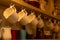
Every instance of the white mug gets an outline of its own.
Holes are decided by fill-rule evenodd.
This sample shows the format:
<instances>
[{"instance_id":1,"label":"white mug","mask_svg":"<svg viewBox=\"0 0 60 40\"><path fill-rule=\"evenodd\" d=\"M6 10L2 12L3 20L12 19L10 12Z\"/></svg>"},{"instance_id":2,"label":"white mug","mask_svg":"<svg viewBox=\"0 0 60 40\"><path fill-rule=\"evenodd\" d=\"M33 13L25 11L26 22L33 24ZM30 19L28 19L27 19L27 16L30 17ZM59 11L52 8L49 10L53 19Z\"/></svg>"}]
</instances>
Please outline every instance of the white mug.
<instances>
[{"instance_id":1,"label":"white mug","mask_svg":"<svg viewBox=\"0 0 60 40\"><path fill-rule=\"evenodd\" d=\"M47 28L48 26L50 30L53 30L54 29L54 25L51 20L50 18L47 24Z\"/></svg>"},{"instance_id":2,"label":"white mug","mask_svg":"<svg viewBox=\"0 0 60 40\"><path fill-rule=\"evenodd\" d=\"M28 34L34 34L32 33L36 30L36 26L32 26L34 25L31 23L35 18L36 17L33 12L29 15L28 16L28 23L30 23L25 26L27 27L25 27Z\"/></svg>"},{"instance_id":3,"label":"white mug","mask_svg":"<svg viewBox=\"0 0 60 40\"><path fill-rule=\"evenodd\" d=\"M33 19L30 24L34 26L37 26L38 22L38 21L35 14L33 13L35 12L30 13L32 14L33 17L34 15Z\"/></svg>"},{"instance_id":4,"label":"white mug","mask_svg":"<svg viewBox=\"0 0 60 40\"><path fill-rule=\"evenodd\" d=\"M28 24L25 26L25 28L28 34L33 34L33 30L32 32L33 28L32 30L32 25Z\"/></svg>"},{"instance_id":5,"label":"white mug","mask_svg":"<svg viewBox=\"0 0 60 40\"><path fill-rule=\"evenodd\" d=\"M31 23L35 18L36 17L33 12L29 15L28 16L28 22Z\"/></svg>"},{"instance_id":6,"label":"white mug","mask_svg":"<svg viewBox=\"0 0 60 40\"><path fill-rule=\"evenodd\" d=\"M13 24L14 22L15 24L18 20L18 16L16 10L17 9L13 6L8 7L10 8L5 9L4 13L3 11L3 17L4 15L5 19L8 19L6 20Z\"/></svg>"},{"instance_id":7,"label":"white mug","mask_svg":"<svg viewBox=\"0 0 60 40\"><path fill-rule=\"evenodd\" d=\"M2 36L3 40L11 40L11 28L9 27L2 27L2 32L3 30Z\"/></svg>"},{"instance_id":8,"label":"white mug","mask_svg":"<svg viewBox=\"0 0 60 40\"><path fill-rule=\"evenodd\" d=\"M57 23L56 25L55 23L54 28L54 32L57 32L55 33L60 32L60 28Z\"/></svg>"},{"instance_id":9,"label":"white mug","mask_svg":"<svg viewBox=\"0 0 60 40\"><path fill-rule=\"evenodd\" d=\"M28 24L28 23L27 19L28 21L27 13L24 8L23 10L21 10L18 14L19 17L18 22L20 22L20 24L24 25Z\"/></svg>"},{"instance_id":10,"label":"white mug","mask_svg":"<svg viewBox=\"0 0 60 40\"><path fill-rule=\"evenodd\" d=\"M40 20L38 22L38 28L43 28L44 27L44 23L42 19L40 17Z\"/></svg>"}]
</instances>

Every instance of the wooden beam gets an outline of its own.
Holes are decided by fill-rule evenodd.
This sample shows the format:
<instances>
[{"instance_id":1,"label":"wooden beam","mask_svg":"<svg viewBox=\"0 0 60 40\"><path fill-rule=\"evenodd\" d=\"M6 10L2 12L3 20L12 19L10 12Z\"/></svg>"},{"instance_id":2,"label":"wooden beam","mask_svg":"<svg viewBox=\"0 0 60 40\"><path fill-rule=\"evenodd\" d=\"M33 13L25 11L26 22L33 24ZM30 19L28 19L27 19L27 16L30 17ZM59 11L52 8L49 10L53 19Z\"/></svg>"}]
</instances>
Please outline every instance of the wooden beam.
<instances>
[{"instance_id":1,"label":"wooden beam","mask_svg":"<svg viewBox=\"0 0 60 40\"><path fill-rule=\"evenodd\" d=\"M50 13L44 12L46 11L40 10L40 9L28 4L22 0L12 0L12 3L16 4L17 7L17 4L19 9L21 5L22 6L23 6L36 11L39 12L40 12L49 16L56 19L60 20L60 18L54 16L49 14ZM8 6L9 4L10 6L11 1L10 0L8 1L4 1L5 0L2 1L0 0L1 4L3 3L1 2L5 2L3 4L4 5ZM9 3L8 5L5 5L8 3L6 2L10 2Z\"/></svg>"},{"instance_id":2,"label":"wooden beam","mask_svg":"<svg viewBox=\"0 0 60 40\"><path fill-rule=\"evenodd\" d=\"M27 4L27 3L22 0L12 0L12 2L14 2L18 4L28 8L34 10L38 11L49 16L58 20L60 20L60 18L54 16L49 14L50 13L48 13L37 8L32 6L32 5Z\"/></svg>"}]
</instances>

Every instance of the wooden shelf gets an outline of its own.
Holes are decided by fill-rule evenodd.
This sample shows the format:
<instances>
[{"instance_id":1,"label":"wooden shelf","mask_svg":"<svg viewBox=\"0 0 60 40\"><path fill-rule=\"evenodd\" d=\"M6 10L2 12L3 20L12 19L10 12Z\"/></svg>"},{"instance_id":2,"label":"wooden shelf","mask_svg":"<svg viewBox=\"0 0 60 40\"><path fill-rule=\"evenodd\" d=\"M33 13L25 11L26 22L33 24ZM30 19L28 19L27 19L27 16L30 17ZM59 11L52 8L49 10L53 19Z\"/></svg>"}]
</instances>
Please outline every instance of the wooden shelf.
<instances>
[{"instance_id":1,"label":"wooden shelf","mask_svg":"<svg viewBox=\"0 0 60 40\"><path fill-rule=\"evenodd\" d=\"M34 10L38 12L40 12L49 16L58 20L60 20L60 18L54 16L49 13L45 12L46 11L40 10L40 9L28 4L22 0L14 0L9 1L11 0L7 0L3 1L5 0L0 0L0 4L5 6L9 6L11 2L11 1L13 2L12 3L16 4L16 5L18 8L19 10L21 5L22 6L23 6L28 8L32 10ZM2 4L2 2L3 2L3 3Z\"/></svg>"},{"instance_id":2,"label":"wooden shelf","mask_svg":"<svg viewBox=\"0 0 60 40\"><path fill-rule=\"evenodd\" d=\"M54 16L49 14L50 13L48 13L37 8L33 6L28 4L22 0L13 0L11 1L20 5L28 8L36 11L40 12L49 16L58 20L60 20L60 18Z\"/></svg>"}]
</instances>

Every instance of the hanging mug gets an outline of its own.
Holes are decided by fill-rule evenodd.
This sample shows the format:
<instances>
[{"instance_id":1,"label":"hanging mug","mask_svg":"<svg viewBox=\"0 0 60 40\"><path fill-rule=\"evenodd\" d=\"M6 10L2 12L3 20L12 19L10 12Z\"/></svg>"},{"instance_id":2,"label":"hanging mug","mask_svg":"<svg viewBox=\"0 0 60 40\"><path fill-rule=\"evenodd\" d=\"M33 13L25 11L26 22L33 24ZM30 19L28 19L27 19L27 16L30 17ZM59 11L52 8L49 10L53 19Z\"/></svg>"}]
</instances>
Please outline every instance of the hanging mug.
<instances>
[{"instance_id":1,"label":"hanging mug","mask_svg":"<svg viewBox=\"0 0 60 40\"><path fill-rule=\"evenodd\" d=\"M11 28L9 27L2 27L3 34L2 35L3 40L11 40Z\"/></svg>"},{"instance_id":2,"label":"hanging mug","mask_svg":"<svg viewBox=\"0 0 60 40\"><path fill-rule=\"evenodd\" d=\"M24 8L23 10L18 13L19 18L18 21L19 23L20 21L20 24L24 25L28 24L28 20L27 13Z\"/></svg>"},{"instance_id":3,"label":"hanging mug","mask_svg":"<svg viewBox=\"0 0 60 40\"><path fill-rule=\"evenodd\" d=\"M36 34L37 28L38 21L36 17L31 23L32 27L33 30L32 30L35 38Z\"/></svg>"},{"instance_id":4,"label":"hanging mug","mask_svg":"<svg viewBox=\"0 0 60 40\"><path fill-rule=\"evenodd\" d=\"M27 33L29 34L33 34L32 30L32 26L29 24L28 23L25 27Z\"/></svg>"},{"instance_id":5,"label":"hanging mug","mask_svg":"<svg viewBox=\"0 0 60 40\"><path fill-rule=\"evenodd\" d=\"M30 24L34 27L31 27L35 30L36 30L38 22L37 18L35 16L34 21L33 19L31 23Z\"/></svg>"},{"instance_id":6,"label":"hanging mug","mask_svg":"<svg viewBox=\"0 0 60 40\"><path fill-rule=\"evenodd\" d=\"M35 18L31 23L32 27L33 30L32 30L35 37L36 35L37 28L38 20Z\"/></svg>"},{"instance_id":7,"label":"hanging mug","mask_svg":"<svg viewBox=\"0 0 60 40\"><path fill-rule=\"evenodd\" d=\"M55 23L54 28L54 32L57 32L55 33L60 32L60 28L57 23L56 25Z\"/></svg>"},{"instance_id":8,"label":"hanging mug","mask_svg":"<svg viewBox=\"0 0 60 40\"><path fill-rule=\"evenodd\" d=\"M16 10L17 9L13 6L8 7L10 8L5 9L4 13L3 11L3 17L4 15L5 19L8 19L6 20L13 24L14 22L15 24L18 20L18 16Z\"/></svg>"},{"instance_id":9,"label":"hanging mug","mask_svg":"<svg viewBox=\"0 0 60 40\"><path fill-rule=\"evenodd\" d=\"M36 26L34 28L37 26L38 22L37 17L36 19L36 16L34 20L32 20L31 25L34 26Z\"/></svg>"},{"instance_id":10,"label":"hanging mug","mask_svg":"<svg viewBox=\"0 0 60 40\"><path fill-rule=\"evenodd\" d=\"M44 23L42 19L41 20L41 15L39 18L38 24L38 28L43 28L44 27Z\"/></svg>"},{"instance_id":11,"label":"hanging mug","mask_svg":"<svg viewBox=\"0 0 60 40\"><path fill-rule=\"evenodd\" d=\"M36 26L37 26L38 22L37 18L35 16L35 18L31 23L31 25Z\"/></svg>"},{"instance_id":12,"label":"hanging mug","mask_svg":"<svg viewBox=\"0 0 60 40\"><path fill-rule=\"evenodd\" d=\"M25 25L27 26L25 27L28 34L33 34L32 31L32 25L30 24L35 18L35 16L32 12L29 16L28 14L28 18L29 24Z\"/></svg>"},{"instance_id":13,"label":"hanging mug","mask_svg":"<svg viewBox=\"0 0 60 40\"><path fill-rule=\"evenodd\" d=\"M47 27L51 30L55 29L54 28L54 25L51 20L50 18L47 24Z\"/></svg>"},{"instance_id":14,"label":"hanging mug","mask_svg":"<svg viewBox=\"0 0 60 40\"><path fill-rule=\"evenodd\" d=\"M59 31L60 27L58 25L57 20L54 20L54 30L53 31L57 33L58 32L60 31L60 29Z\"/></svg>"},{"instance_id":15,"label":"hanging mug","mask_svg":"<svg viewBox=\"0 0 60 40\"><path fill-rule=\"evenodd\" d=\"M36 18L35 20L36 17L33 12L29 15L28 14L28 18L29 24L26 25L26 30L28 34L33 35L34 34L35 36L37 24L38 23Z\"/></svg>"},{"instance_id":16,"label":"hanging mug","mask_svg":"<svg viewBox=\"0 0 60 40\"><path fill-rule=\"evenodd\" d=\"M35 18L36 17L33 12L29 15L28 16L28 22L31 23Z\"/></svg>"}]
</instances>

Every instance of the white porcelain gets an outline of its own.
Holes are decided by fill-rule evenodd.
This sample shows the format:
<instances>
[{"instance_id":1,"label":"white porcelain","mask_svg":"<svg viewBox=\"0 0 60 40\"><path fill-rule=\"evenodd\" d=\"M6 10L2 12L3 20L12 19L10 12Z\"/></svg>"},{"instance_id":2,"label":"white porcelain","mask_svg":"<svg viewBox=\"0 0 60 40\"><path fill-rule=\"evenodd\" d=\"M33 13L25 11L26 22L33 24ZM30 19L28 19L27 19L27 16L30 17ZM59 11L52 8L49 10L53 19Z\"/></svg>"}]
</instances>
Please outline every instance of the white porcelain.
<instances>
[{"instance_id":1,"label":"white porcelain","mask_svg":"<svg viewBox=\"0 0 60 40\"><path fill-rule=\"evenodd\" d=\"M28 34L32 34L36 33L36 28L37 26L31 22L33 22L33 20L36 21L35 19L36 17L33 12L29 15L28 14L28 18L29 24L25 25L27 26L25 27Z\"/></svg>"},{"instance_id":2,"label":"white porcelain","mask_svg":"<svg viewBox=\"0 0 60 40\"><path fill-rule=\"evenodd\" d=\"M31 29L29 30L32 30L32 33L35 37L36 35L36 33L38 21L35 15L32 13L34 16L33 20L30 22L31 27L30 25ZM32 15L32 17L33 17L33 16Z\"/></svg>"},{"instance_id":3,"label":"white porcelain","mask_svg":"<svg viewBox=\"0 0 60 40\"><path fill-rule=\"evenodd\" d=\"M55 29L54 28L54 25L51 20L50 18L47 24L47 27L51 30Z\"/></svg>"},{"instance_id":4,"label":"white porcelain","mask_svg":"<svg viewBox=\"0 0 60 40\"><path fill-rule=\"evenodd\" d=\"M32 35L36 36L36 31L38 22L35 18L35 20L31 22L31 23L26 25L26 27L25 27L27 32L29 33L27 34L34 34Z\"/></svg>"},{"instance_id":5,"label":"white porcelain","mask_svg":"<svg viewBox=\"0 0 60 40\"><path fill-rule=\"evenodd\" d=\"M44 23L42 19L40 18L38 22L38 28L43 28L44 27Z\"/></svg>"},{"instance_id":6,"label":"white porcelain","mask_svg":"<svg viewBox=\"0 0 60 40\"><path fill-rule=\"evenodd\" d=\"M25 26L25 28L27 33L29 34L33 34L33 30L32 32L33 28L32 30L32 25L28 24Z\"/></svg>"},{"instance_id":7,"label":"white porcelain","mask_svg":"<svg viewBox=\"0 0 60 40\"><path fill-rule=\"evenodd\" d=\"M28 20L27 13L24 9L18 13L19 18L18 21L19 23L20 21L20 24L24 25L28 24Z\"/></svg>"},{"instance_id":8,"label":"white porcelain","mask_svg":"<svg viewBox=\"0 0 60 40\"><path fill-rule=\"evenodd\" d=\"M11 28L9 27L2 27L2 32L3 30L2 37L3 39L6 40L11 40Z\"/></svg>"},{"instance_id":9,"label":"white porcelain","mask_svg":"<svg viewBox=\"0 0 60 40\"><path fill-rule=\"evenodd\" d=\"M19 18L18 21L19 22L26 14L24 11L26 10L24 9L22 10L18 13Z\"/></svg>"},{"instance_id":10,"label":"white porcelain","mask_svg":"<svg viewBox=\"0 0 60 40\"><path fill-rule=\"evenodd\" d=\"M56 32L60 32L60 28L57 23L56 25L55 23L54 28L54 30L52 31Z\"/></svg>"},{"instance_id":11,"label":"white porcelain","mask_svg":"<svg viewBox=\"0 0 60 40\"><path fill-rule=\"evenodd\" d=\"M51 21L47 26L48 26L50 30L53 30L54 29L54 25Z\"/></svg>"},{"instance_id":12,"label":"white porcelain","mask_svg":"<svg viewBox=\"0 0 60 40\"><path fill-rule=\"evenodd\" d=\"M11 23L16 23L18 20L18 16L16 10L17 9L13 6L8 7L10 8L5 9L4 13L3 11L3 16L4 16L6 20L7 18L7 22L8 21Z\"/></svg>"},{"instance_id":13,"label":"white porcelain","mask_svg":"<svg viewBox=\"0 0 60 40\"><path fill-rule=\"evenodd\" d=\"M36 17L33 12L29 15L28 16L28 22L31 23L35 18Z\"/></svg>"},{"instance_id":14,"label":"white porcelain","mask_svg":"<svg viewBox=\"0 0 60 40\"><path fill-rule=\"evenodd\" d=\"M55 19L54 22L54 30L52 31L56 32L60 32L60 28L57 22L56 21Z\"/></svg>"},{"instance_id":15,"label":"white porcelain","mask_svg":"<svg viewBox=\"0 0 60 40\"><path fill-rule=\"evenodd\" d=\"M31 23L31 25L36 26L37 26L38 22L37 18L35 16L35 18Z\"/></svg>"}]
</instances>

